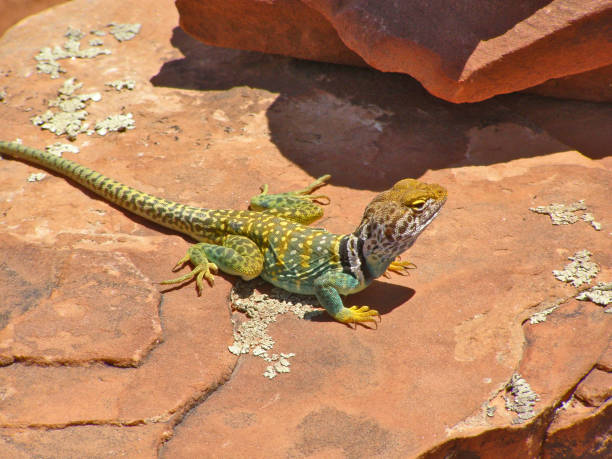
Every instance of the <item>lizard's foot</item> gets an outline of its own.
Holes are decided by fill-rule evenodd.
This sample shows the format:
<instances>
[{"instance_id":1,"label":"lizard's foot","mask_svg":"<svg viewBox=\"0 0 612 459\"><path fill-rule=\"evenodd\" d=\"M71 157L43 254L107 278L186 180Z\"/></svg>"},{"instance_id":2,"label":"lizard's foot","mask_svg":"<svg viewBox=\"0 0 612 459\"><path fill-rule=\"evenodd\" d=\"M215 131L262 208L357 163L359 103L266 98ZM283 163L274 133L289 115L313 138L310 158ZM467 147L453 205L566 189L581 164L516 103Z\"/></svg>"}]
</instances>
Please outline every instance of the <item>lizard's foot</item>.
<instances>
[{"instance_id":1,"label":"lizard's foot","mask_svg":"<svg viewBox=\"0 0 612 459\"><path fill-rule=\"evenodd\" d=\"M407 261L403 261L399 260L391 262L385 273L384 272L385 277L390 277L389 273L392 272L396 273L400 275L405 275L409 274L409 269L416 269L417 267L415 264Z\"/></svg>"},{"instance_id":2,"label":"lizard's foot","mask_svg":"<svg viewBox=\"0 0 612 459\"><path fill-rule=\"evenodd\" d=\"M210 286L214 286L214 277L211 272L217 272L218 268L216 264L210 262L204 258L197 264L194 267L190 272L177 278L160 282L160 284L166 285L171 284L179 284L192 279L195 277L198 294L201 295L203 288L203 278L206 279ZM192 260L189 253L177 263L173 269L175 271L181 268L186 263Z\"/></svg>"},{"instance_id":3,"label":"lizard's foot","mask_svg":"<svg viewBox=\"0 0 612 459\"><path fill-rule=\"evenodd\" d=\"M381 316L377 310L371 309L367 306L353 306L349 308L344 307L333 317L338 321L342 323L348 324L353 323L376 322L375 317L379 317L379 321Z\"/></svg>"}]
</instances>

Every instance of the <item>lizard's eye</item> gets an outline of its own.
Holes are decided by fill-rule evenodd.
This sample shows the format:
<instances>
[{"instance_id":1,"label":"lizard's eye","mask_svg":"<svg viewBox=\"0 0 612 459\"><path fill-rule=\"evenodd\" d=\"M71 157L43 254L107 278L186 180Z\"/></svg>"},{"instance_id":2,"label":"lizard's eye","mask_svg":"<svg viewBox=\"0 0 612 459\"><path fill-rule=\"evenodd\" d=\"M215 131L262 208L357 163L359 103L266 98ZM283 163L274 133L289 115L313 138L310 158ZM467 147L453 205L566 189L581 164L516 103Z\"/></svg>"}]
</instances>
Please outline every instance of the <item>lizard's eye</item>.
<instances>
[{"instance_id":1,"label":"lizard's eye","mask_svg":"<svg viewBox=\"0 0 612 459\"><path fill-rule=\"evenodd\" d=\"M410 204L410 207L417 211L421 211L425 208L426 202L425 200L416 200Z\"/></svg>"}]
</instances>

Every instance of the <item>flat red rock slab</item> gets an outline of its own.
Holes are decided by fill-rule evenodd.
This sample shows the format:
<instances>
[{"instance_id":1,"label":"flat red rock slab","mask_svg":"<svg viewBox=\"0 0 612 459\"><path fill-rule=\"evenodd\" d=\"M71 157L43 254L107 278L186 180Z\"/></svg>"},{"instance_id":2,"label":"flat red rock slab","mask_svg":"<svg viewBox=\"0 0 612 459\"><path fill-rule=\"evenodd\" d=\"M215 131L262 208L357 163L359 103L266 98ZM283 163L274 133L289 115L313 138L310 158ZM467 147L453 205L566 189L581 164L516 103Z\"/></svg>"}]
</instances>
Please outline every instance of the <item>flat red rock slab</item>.
<instances>
[{"instance_id":1,"label":"flat red rock slab","mask_svg":"<svg viewBox=\"0 0 612 459\"><path fill-rule=\"evenodd\" d=\"M548 217L529 212L528 207L553 198L566 203L579 194L593 206L593 212L605 218L606 201L604 189L612 185L612 174L573 152L546 158L520 160L483 168L462 168L428 173L425 179L448 185L449 197L446 208L405 257L419 266L409 277L377 282L360 294L347 297L350 304L365 304L383 311L383 319L377 330L348 331L331 323L297 323L287 320L275 326L274 335L280 349L297 349L290 376L279 376L267 384L253 385L263 364L246 358L232 379L191 414L165 448L168 456L190 456L206 449L213 455L244 456L255 450L263 457L276 454L295 456L325 455L406 457L426 453L438 458L457 450L485 455L504 454L531 457L539 455L547 426L562 403L572 394L577 383L595 366L611 340L612 318L600 306L571 299L573 289L551 277L553 269L562 268L577 248L590 247L604 277L610 275L611 258L606 235L583 222L572 226L552 226ZM532 418L517 425L517 413L505 409L504 397L510 396L505 387L514 373L520 374L538 396ZM552 301L566 298L544 323L530 325L529 317ZM485 413L488 406L496 409L491 417ZM290 342L299 337L299 347Z\"/></svg>"},{"instance_id":2,"label":"flat red rock slab","mask_svg":"<svg viewBox=\"0 0 612 459\"><path fill-rule=\"evenodd\" d=\"M16 240L4 237L1 244L6 251L5 265L0 274L0 296L6 300L3 304L5 322L0 334L0 359L5 365L17 361L40 364L65 364L72 365L97 362L103 362L118 366L138 366L163 336L158 312L161 296L149 279L143 276L126 257L115 253L78 250L57 252L49 247L32 245L24 246Z\"/></svg>"},{"instance_id":3,"label":"flat red rock slab","mask_svg":"<svg viewBox=\"0 0 612 459\"><path fill-rule=\"evenodd\" d=\"M321 316L307 322L284 316L268 329L279 352L295 352L290 372L269 380L262 376L267 363L249 355L237 357L227 352L234 339L228 297L232 277L222 275L198 298L193 284L165 291L153 283L173 276L170 270L192 241L131 216L52 173L36 184L25 179L41 169L16 161L0 159L0 271L11 287L3 289L4 335L13 341L0 375L0 439L10 453L89 457L116 441L119 453L133 445L133 455L197 456L412 456L420 453L510 451L520 441L522 453L560 451L586 431L601 439L609 401L594 408L581 403L578 394L605 394L593 371L610 372L609 335L611 317L602 307L570 300L577 290L552 277L577 250L588 249L601 269L598 280L612 279L608 231L612 164L609 156L611 111L606 106L514 95L463 107L435 100L405 76L204 46L176 29L177 15L167 2L86 2L77 0L29 18L7 32L0 43L5 101L0 104L0 138L22 138L24 144L41 147L60 139L31 125L30 117L44 112L63 81L36 74L34 56L43 46L62 45L67 21L86 32L114 22L142 22L141 34L121 45L108 35L102 38L113 54L90 60L61 60L68 73L84 84L82 92L100 91L102 100L87 107L92 122L118 112L132 112L137 128L119 134L78 136L79 155L64 155L147 192L190 204L241 209L266 181L272 191L299 189L318 175L332 173L332 184L323 190L332 200L320 225L335 232L352 232L371 197L406 175L440 183L449 189L449 199L441 214L404 258L419 266L410 276L379 280L346 303L378 308L383 316L377 330L350 329ZM529 207L582 200L604 228L599 233L582 220L571 226L552 226L548 217L530 212ZM505 409L506 385L517 372L539 396L530 421L513 425L517 413ZM136 79L135 91L118 93L104 83L123 78ZM530 325L530 315L564 299L544 323ZM136 366L118 367L118 356L131 362L138 353ZM584 451L606 446L580 443ZM103 293L92 295L92 281Z\"/></svg>"}]
</instances>

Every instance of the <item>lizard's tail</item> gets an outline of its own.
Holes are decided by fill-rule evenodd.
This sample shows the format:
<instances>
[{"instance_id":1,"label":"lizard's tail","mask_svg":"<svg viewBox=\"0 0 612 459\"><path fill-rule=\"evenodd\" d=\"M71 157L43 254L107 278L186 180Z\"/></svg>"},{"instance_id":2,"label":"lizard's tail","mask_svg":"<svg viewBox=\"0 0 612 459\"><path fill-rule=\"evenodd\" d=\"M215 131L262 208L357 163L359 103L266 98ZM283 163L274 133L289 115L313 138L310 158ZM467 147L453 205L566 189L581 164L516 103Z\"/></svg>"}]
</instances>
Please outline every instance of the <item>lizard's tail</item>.
<instances>
[{"instance_id":1,"label":"lizard's tail","mask_svg":"<svg viewBox=\"0 0 612 459\"><path fill-rule=\"evenodd\" d=\"M0 153L41 166L46 169L55 171L81 185L107 200L127 210L166 227L188 234L193 234L192 219L197 214L205 213L209 210L181 204L153 196L135 189L75 162L47 152L24 146L15 142L0 141Z\"/></svg>"}]
</instances>

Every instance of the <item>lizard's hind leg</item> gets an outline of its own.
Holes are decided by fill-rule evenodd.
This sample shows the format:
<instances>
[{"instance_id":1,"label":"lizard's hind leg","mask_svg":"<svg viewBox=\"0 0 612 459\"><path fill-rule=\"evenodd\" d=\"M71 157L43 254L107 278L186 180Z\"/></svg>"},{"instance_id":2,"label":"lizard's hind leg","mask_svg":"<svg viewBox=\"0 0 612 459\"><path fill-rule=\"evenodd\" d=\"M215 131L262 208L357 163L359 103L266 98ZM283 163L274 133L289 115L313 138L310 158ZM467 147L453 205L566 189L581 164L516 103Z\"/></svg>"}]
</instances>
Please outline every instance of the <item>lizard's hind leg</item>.
<instances>
[{"instance_id":1,"label":"lizard's hind leg","mask_svg":"<svg viewBox=\"0 0 612 459\"><path fill-rule=\"evenodd\" d=\"M323 209L314 202L319 200L321 204L325 204L329 203L329 198L324 195L310 195L313 191L325 185L325 183L332 177L328 174L318 178L318 179L303 189L289 192L273 194L268 194L268 185L263 185L260 194L252 198L250 204L250 209L264 212L279 217L307 225L319 219L323 214Z\"/></svg>"},{"instance_id":2,"label":"lizard's hind leg","mask_svg":"<svg viewBox=\"0 0 612 459\"><path fill-rule=\"evenodd\" d=\"M179 284L190 280L195 277L198 293L202 294L204 277L212 287L214 283L214 277L211 272L215 272L219 269L226 273L240 276L245 280L249 280L258 276L263 268L263 255L255 243L245 236L233 235L227 235L223 241L223 245L218 245L206 243L198 243L189 248L187 254L175 265L175 271L189 261L194 267L189 273L177 278L160 282L162 284Z\"/></svg>"}]
</instances>

